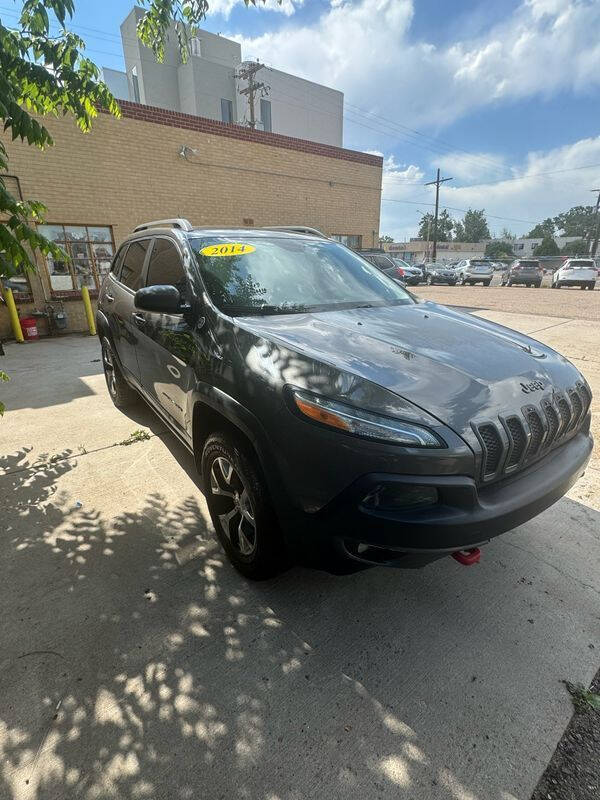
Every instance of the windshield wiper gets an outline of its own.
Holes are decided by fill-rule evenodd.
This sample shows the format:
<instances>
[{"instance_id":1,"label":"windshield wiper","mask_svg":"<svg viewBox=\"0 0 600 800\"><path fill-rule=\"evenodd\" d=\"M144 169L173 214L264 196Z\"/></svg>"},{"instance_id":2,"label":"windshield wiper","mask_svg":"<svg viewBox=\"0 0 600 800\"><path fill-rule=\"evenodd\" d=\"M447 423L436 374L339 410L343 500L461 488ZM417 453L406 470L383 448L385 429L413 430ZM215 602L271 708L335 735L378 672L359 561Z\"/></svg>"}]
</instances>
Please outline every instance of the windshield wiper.
<instances>
[{"instance_id":1,"label":"windshield wiper","mask_svg":"<svg viewBox=\"0 0 600 800\"><path fill-rule=\"evenodd\" d=\"M266 304L259 306L231 306L226 309L230 314L242 316L259 315L280 315L306 312L306 307L301 305L270 305Z\"/></svg>"}]
</instances>

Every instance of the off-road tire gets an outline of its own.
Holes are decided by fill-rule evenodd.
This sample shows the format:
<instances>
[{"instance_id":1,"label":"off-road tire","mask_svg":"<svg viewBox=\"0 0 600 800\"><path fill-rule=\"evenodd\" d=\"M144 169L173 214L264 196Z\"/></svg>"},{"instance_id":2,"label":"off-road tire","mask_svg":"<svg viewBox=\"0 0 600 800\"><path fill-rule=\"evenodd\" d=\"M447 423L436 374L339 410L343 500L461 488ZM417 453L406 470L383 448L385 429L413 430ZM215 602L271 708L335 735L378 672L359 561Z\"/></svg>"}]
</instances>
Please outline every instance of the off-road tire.
<instances>
[{"instance_id":1,"label":"off-road tire","mask_svg":"<svg viewBox=\"0 0 600 800\"><path fill-rule=\"evenodd\" d=\"M138 402L140 398L137 392L128 383L124 377L116 358L113 348L107 336L103 336L101 340L102 356L102 361L107 387L111 398L115 406L120 409L128 407Z\"/></svg>"},{"instance_id":2,"label":"off-road tire","mask_svg":"<svg viewBox=\"0 0 600 800\"><path fill-rule=\"evenodd\" d=\"M230 561L237 570L246 577L253 580L262 580L275 576L288 565L289 561L264 477L257 458L249 446L230 433L219 432L209 435L203 449L201 463L201 472L208 509L218 538ZM226 463L234 469L228 481Z\"/></svg>"}]
</instances>

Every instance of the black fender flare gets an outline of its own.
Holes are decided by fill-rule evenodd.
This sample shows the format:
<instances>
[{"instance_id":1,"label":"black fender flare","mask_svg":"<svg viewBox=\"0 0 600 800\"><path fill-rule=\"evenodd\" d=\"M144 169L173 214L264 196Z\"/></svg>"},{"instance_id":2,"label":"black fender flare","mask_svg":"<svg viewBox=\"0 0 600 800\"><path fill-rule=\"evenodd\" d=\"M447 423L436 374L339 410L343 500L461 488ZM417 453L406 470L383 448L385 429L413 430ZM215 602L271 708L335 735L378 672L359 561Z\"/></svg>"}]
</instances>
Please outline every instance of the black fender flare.
<instances>
[{"instance_id":1,"label":"black fender flare","mask_svg":"<svg viewBox=\"0 0 600 800\"><path fill-rule=\"evenodd\" d=\"M202 410L198 408L198 404L203 405L215 411L225 418L231 425L239 430L250 442L257 456L262 471L268 486L271 497L278 514L285 513L290 507L290 501L286 490L280 476L270 439L263 425L255 415L235 399L224 391L212 385L202 382L197 382L191 399L193 411L192 421L192 442L196 439L194 429L197 411L201 414ZM194 456L199 473L201 454L194 451Z\"/></svg>"}]
</instances>

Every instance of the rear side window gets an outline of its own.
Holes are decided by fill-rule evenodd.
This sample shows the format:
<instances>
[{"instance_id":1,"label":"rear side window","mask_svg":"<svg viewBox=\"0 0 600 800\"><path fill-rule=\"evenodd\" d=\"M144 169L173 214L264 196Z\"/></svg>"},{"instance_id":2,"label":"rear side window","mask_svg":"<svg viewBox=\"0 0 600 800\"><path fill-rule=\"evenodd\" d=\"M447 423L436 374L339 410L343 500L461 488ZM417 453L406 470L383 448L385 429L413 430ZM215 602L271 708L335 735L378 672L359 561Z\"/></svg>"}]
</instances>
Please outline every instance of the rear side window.
<instances>
[{"instance_id":1,"label":"rear side window","mask_svg":"<svg viewBox=\"0 0 600 800\"><path fill-rule=\"evenodd\" d=\"M125 253L127 249L127 245L123 245L118 252L113 261L110 272L112 273L117 280L119 280L120 273L123 260Z\"/></svg>"},{"instance_id":2,"label":"rear side window","mask_svg":"<svg viewBox=\"0 0 600 800\"><path fill-rule=\"evenodd\" d=\"M372 263L380 269L390 269L395 265L391 261L384 256L378 256L376 255L372 257Z\"/></svg>"},{"instance_id":3,"label":"rear side window","mask_svg":"<svg viewBox=\"0 0 600 800\"><path fill-rule=\"evenodd\" d=\"M174 285L182 292L187 284L186 278L179 253L174 243L167 239L157 238L154 243L149 263L146 284L147 286L158 285Z\"/></svg>"},{"instance_id":4,"label":"rear side window","mask_svg":"<svg viewBox=\"0 0 600 800\"><path fill-rule=\"evenodd\" d=\"M134 241L130 243L122 263L121 271L119 280L126 286L134 291L140 288L142 284L142 274L145 257L149 246L149 238L144 240Z\"/></svg>"}]
</instances>

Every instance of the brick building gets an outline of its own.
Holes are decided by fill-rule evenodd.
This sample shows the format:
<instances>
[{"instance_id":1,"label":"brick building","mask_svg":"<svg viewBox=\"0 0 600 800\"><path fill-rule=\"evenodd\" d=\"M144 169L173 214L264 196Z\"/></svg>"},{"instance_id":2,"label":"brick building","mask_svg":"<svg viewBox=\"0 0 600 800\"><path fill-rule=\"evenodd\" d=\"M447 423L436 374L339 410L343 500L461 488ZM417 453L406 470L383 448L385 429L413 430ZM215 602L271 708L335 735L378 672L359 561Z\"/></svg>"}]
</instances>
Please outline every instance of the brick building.
<instances>
[{"instance_id":1,"label":"brick building","mask_svg":"<svg viewBox=\"0 0 600 800\"><path fill-rule=\"evenodd\" d=\"M86 330L80 287L87 284L93 299L104 274L108 271L115 247L139 223L157 218L186 217L195 225L252 226L299 224L315 227L355 247L372 246L378 241L381 191L382 159L373 155L128 102L121 102L121 120L100 113L90 134L83 135L69 118L44 120L56 144L43 152L19 142L7 142L10 174L6 184L24 198L41 200L48 207L44 234L62 244L72 257L68 263L39 257L37 273L27 277L15 296L20 317L49 303L63 303L68 319L68 331ZM7 308L0 304L0 338L11 337ZM45 321L40 318L40 333L45 333Z\"/></svg>"}]
</instances>

